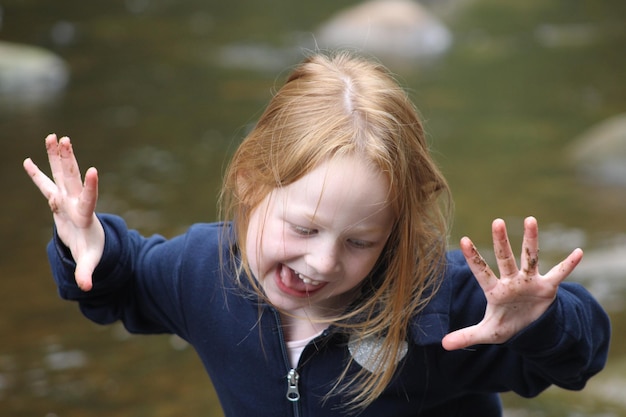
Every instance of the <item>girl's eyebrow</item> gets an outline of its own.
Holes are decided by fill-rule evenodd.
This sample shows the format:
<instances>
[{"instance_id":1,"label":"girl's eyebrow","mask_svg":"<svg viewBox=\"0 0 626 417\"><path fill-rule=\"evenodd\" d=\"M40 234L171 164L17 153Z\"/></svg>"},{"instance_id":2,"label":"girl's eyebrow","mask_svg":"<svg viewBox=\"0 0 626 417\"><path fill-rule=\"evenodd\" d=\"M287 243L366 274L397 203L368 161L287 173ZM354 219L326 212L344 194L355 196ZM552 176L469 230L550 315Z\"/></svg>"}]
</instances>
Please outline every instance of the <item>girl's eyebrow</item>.
<instances>
[{"instance_id":1,"label":"girl's eyebrow","mask_svg":"<svg viewBox=\"0 0 626 417\"><path fill-rule=\"evenodd\" d=\"M358 225L346 227L343 231L348 231L352 233L375 234L386 234L386 228L379 224L373 225L362 225Z\"/></svg>"}]
</instances>

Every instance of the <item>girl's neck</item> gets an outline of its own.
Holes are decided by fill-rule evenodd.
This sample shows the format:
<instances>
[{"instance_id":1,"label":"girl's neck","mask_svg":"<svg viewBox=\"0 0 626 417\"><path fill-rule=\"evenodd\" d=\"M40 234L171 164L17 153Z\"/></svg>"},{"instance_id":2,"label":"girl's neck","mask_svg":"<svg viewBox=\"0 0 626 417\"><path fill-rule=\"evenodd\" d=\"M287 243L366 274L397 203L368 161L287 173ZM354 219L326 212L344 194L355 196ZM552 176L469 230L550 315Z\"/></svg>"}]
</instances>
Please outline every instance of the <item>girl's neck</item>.
<instances>
[{"instance_id":1,"label":"girl's neck","mask_svg":"<svg viewBox=\"0 0 626 417\"><path fill-rule=\"evenodd\" d=\"M285 339L287 342L292 341L296 341L310 338L319 334L328 327L329 323L327 322L320 322L311 320L305 317L295 317L281 313L281 320Z\"/></svg>"}]
</instances>

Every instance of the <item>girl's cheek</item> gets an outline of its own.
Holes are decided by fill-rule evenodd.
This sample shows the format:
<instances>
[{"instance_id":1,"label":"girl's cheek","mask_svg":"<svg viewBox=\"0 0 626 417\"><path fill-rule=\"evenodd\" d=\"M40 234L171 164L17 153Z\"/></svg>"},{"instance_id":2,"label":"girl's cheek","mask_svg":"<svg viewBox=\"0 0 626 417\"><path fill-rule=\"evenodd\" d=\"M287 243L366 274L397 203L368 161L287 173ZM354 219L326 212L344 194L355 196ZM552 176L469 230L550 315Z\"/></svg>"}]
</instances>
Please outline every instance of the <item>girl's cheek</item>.
<instances>
[{"instance_id":1,"label":"girl's cheek","mask_svg":"<svg viewBox=\"0 0 626 417\"><path fill-rule=\"evenodd\" d=\"M300 247L303 243L292 240L287 239L283 239L281 244L280 251L281 249L280 256L283 257L290 257L295 255L301 252Z\"/></svg>"},{"instance_id":2,"label":"girl's cheek","mask_svg":"<svg viewBox=\"0 0 626 417\"><path fill-rule=\"evenodd\" d=\"M364 278L371 272L375 265L378 258L377 256L375 257L369 256L362 259L355 260L353 267L359 271L359 275Z\"/></svg>"}]
</instances>

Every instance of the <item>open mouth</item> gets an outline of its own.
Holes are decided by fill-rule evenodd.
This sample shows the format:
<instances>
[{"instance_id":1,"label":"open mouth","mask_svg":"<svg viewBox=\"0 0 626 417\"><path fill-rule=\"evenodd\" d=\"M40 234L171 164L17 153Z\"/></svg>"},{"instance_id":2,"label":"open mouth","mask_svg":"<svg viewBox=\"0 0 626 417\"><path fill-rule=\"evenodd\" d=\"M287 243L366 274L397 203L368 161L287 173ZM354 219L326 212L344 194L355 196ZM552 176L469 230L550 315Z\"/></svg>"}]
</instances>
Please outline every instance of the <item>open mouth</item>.
<instances>
[{"instance_id":1,"label":"open mouth","mask_svg":"<svg viewBox=\"0 0 626 417\"><path fill-rule=\"evenodd\" d=\"M299 297L307 297L324 287L328 283L321 281L315 280L293 270L285 265L281 265L278 269L276 279L278 287L281 291L289 295Z\"/></svg>"}]
</instances>

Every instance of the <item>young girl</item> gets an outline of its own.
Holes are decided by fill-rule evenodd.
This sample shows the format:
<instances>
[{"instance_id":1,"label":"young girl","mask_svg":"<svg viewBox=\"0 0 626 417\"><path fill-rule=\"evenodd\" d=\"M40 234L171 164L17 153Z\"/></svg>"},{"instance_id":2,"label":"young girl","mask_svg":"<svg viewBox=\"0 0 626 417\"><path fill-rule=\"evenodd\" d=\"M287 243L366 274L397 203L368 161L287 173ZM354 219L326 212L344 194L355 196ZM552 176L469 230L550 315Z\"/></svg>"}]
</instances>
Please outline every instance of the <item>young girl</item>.
<instances>
[{"instance_id":1,"label":"young girl","mask_svg":"<svg viewBox=\"0 0 626 417\"><path fill-rule=\"evenodd\" d=\"M461 251L446 252L449 187L431 158L418 114L402 89L382 66L345 54L311 56L295 69L235 154L226 175L221 197L227 222L193 225L186 234L168 240L160 236L143 237L114 215L95 214L99 176L94 168L87 170L83 184L69 139L48 135L46 142L52 181L27 158L23 167L49 202L56 228L48 252L61 297L79 302L83 314L100 324L121 320L129 331L139 333L175 332L194 346L210 375L226 416L335 416L353 414L364 416L501 416L498 392L513 390L523 396L535 396L552 384L569 389L582 389L588 379L605 365L609 340L609 321L602 309L579 284L561 283L583 258L579 248L543 276L538 271L538 224L532 216L525 220L520 267L513 256L503 220L494 220L492 230L499 276L492 271L467 237L460 240Z\"/></svg>"}]
</instances>

